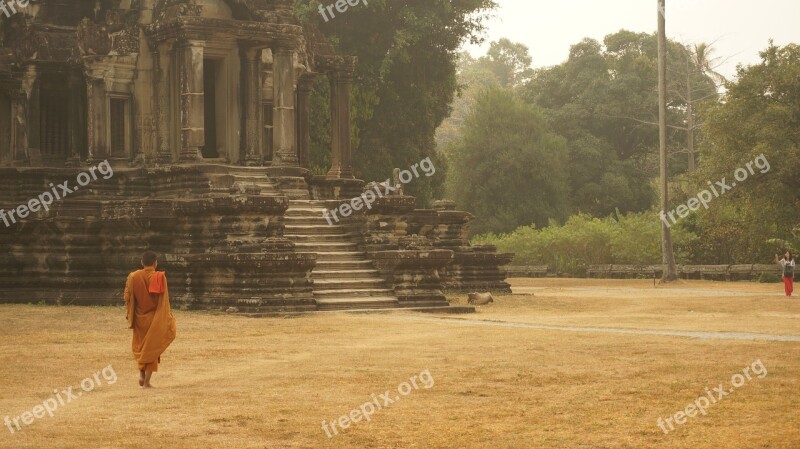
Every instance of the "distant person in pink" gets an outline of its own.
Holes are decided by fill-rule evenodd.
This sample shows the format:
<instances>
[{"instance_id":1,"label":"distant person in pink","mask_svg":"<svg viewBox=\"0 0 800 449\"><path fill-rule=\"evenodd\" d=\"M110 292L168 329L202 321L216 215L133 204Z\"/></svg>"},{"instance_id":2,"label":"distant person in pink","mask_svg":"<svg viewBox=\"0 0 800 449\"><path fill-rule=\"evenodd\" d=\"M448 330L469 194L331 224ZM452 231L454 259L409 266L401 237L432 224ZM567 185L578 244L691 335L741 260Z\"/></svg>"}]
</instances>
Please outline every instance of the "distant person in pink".
<instances>
[{"instance_id":1,"label":"distant person in pink","mask_svg":"<svg viewBox=\"0 0 800 449\"><path fill-rule=\"evenodd\" d=\"M784 284L786 296L792 296L793 289L794 273L795 262L792 252L787 250L783 256L779 260L776 254L776 261L782 266L782 276Z\"/></svg>"}]
</instances>

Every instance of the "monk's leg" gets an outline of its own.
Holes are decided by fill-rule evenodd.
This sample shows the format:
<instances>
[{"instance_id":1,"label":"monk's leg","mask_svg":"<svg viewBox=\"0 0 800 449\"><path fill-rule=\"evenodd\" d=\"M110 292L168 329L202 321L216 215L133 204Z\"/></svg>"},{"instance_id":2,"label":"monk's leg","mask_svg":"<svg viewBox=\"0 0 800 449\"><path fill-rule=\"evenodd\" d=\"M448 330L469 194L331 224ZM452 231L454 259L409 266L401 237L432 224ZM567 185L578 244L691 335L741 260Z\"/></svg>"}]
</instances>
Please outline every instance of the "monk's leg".
<instances>
[{"instance_id":1,"label":"monk's leg","mask_svg":"<svg viewBox=\"0 0 800 449\"><path fill-rule=\"evenodd\" d=\"M158 367L159 361L150 363L146 364L142 367L145 373L144 379L144 383L143 387L148 388L153 388L150 382L153 372L158 371Z\"/></svg>"},{"instance_id":2,"label":"monk's leg","mask_svg":"<svg viewBox=\"0 0 800 449\"><path fill-rule=\"evenodd\" d=\"M140 369L139 385L142 386L144 386L145 380L145 371L144 369Z\"/></svg>"}]
</instances>

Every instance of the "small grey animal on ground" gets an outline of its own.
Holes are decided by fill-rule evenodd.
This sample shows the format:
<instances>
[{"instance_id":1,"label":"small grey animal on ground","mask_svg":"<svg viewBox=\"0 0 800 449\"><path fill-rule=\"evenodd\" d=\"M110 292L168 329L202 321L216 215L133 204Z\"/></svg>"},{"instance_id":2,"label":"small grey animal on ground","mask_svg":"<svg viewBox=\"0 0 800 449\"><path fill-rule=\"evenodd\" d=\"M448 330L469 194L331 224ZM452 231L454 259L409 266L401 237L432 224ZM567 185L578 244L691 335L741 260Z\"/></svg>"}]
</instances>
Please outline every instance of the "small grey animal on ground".
<instances>
[{"instance_id":1,"label":"small grey animal on ground","mask_svg":"<svg viewBox=\"0 0 800 449\"><path fill-rule=\"evenodd\" d=\"M484 293L479 293L469 293L468 300L469 304L478 305L486 305L493 302L493 298L490 292Z\"/></svg>"}]
</instances>

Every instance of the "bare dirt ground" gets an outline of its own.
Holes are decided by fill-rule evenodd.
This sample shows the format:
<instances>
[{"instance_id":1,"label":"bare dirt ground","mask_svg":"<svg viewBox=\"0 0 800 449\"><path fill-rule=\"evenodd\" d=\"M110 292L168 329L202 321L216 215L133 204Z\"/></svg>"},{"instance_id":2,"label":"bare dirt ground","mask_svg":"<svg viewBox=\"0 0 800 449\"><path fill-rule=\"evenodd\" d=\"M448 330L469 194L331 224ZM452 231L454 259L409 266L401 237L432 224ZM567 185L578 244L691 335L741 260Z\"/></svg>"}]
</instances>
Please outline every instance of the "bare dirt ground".
<instances>
[{"instance_id":1,"label":"bare dirt ground","mask_svg":"<svg viewBox=\"0 0 800 449\"><path fill-rule=\"evenodd\" d=\"M512 279L512 289L515 294L495 296L496 304L480 307L478 314L465 315L458 318L498 320L564 326L590 326L632 329L662 329L690 331L721 331L796 335L800 334L800 296L786 297L783 292L783 284L765 284L746 282L681 281L653 287L653 280L545 279ZM466 304L466 296L452 297L452 304Z\"/></svg>"},{"instance_id":2,"label":"bare dirt ground","mask_svg":"<svg viewBox=\"0 0 800 449\"><path fill-rule=\"evenodd\" d=\"M75 397L29 425L0 424L0 448L526 448L800 448L800 342L725 338L728 332L800 337L800 299L781 296L781 284L690 282L656 288L646 281L542 280L519 279L512 282L518 294L498 296L495 303L469 315L429 315L407 312L375 314L311 314L298 317L257 319L192 312L177 312L178 338L163 357L161 371L154 375L155 390L140 390L122 309L10 305L0 306L0 375L5 381L0 393L0 419L20 416L72 386ZM656 420L671 417L720 384L729 394L665 435ZM393 402L328 437L323 426L383 394ZM591 331L597 328L607 329L712 332L709 338ZM759 359L768 372L762 378L755 375L735 389L731 378ZM81 381L111 364L117 382L101 375L93 392L82 392ZM418 381L401 396L397 387L425 370L430 373L431 385ZM560 329L567 326L591 330L582 332ZM539 329L522 325L558 327Z\"/></svg>"}]
</instances>

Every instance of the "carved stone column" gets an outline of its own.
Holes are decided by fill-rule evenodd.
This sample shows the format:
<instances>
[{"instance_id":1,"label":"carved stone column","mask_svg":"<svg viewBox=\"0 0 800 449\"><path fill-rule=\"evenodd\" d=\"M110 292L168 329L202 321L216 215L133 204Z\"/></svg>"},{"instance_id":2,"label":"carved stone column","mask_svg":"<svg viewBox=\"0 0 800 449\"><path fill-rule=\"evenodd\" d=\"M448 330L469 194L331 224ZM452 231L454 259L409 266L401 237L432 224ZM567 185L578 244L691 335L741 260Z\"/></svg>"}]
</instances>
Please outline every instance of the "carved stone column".
<instances>
[{"instance_id":1,"label":"carved stone column","mask_svg":"<svg viewBox=\"0 0 800 449\"><path fill-rule=\"evenodd\" d=\"M295 96L294 89L295 81L294 58L294 49L286 43L280 43L273 51L274 88L273 145L274 152L273 161L273 167L298 167L298 162L296 142L295 113Z\"/></svg>"},{"instance_id":2,"label":"carved stone column","mask_svg":"<svg viewBox=\"0 0 800 449\"><path fill-rule=\"evenodd\" d=\"M99 71L96 73L87 73L86 84L87 119L87 132L88 136L87 154L86 159L91 162L93 161L102 160L108 156L107 128L106 89L102 73Z\"/></svg>"},{"instance_id":3,"label":"carved stone column","mask_svg":"<svg viewBox=\"0 0 800 449\"><path fill-rule=\"evenodd\" d=\"M31 166L39 166L43 165L41 153L41 101L40 96L41 84L41 80L35 71L28 70L23 76L23 87L25 98L23 104L25 114L24 122L26 138L25 145L17 155L19 161Z\"/></svg>"},{"instance_id":4,"label":"carved stone column","mask_svg":"<svg viewBox=\"0 0 800 449\"><path fill-rule=\"evenodd\" d=\"M171 51L167 44L153 45L152 51L154 79L155 83L154 102L156 121L157 147L154 158L156 164L167 164L172 162L173 156L170 146L171 137L170 128L173 123L172 117L170 114L170 108L172 93L170 90L170 79L168 69L170 66L170 61L174 54L174 49Z\"/></svg>"},{"instance_id":5,"label":"carved stone column","mask_svg":"<svg viewBox=\"0 0 800 449\"><path fill-rule=\"evenodd\" d=\"M80 166L83 143L82 132L85 128L84 117L82 105L85 97L83 80L78 72L72 71L69 76L69 154L65 165L69 167L76 167Z\"/></svg>"},{"instance_id":6,"label":"carved stone column","mask_svg":"<svg viewBox=\"0 0 800 449\"><path fill-rule=\"evenodd\" d=\"M11 151L12 159L14 165L21 165L27 162L28 134L28 125L27 121L28 113L28 97L24 90L20 89L14 89L12 93L12 136L13 138Z\"/></svg>"},{"instance_id":7,"label":"carved stone column","mask_svg":"<svg viewBox=\"0 0 800 449\"><path fill-rule=\"evenodd\" d=\"M352 170L351 153L350 122L350 91L352 82L353 68L344 66L338 67L329 74L331 89L330 97L331 105L332 149L332 165L327 175L327 179L350 179L354 178Z\"/></svg>"},{"instance_id":8,"label":"carved stone column","mask_svg":"<svg viewBox=\"0 0 800 449\"><path fill-rule=\"evenodd\" d=\"M181 149L179 158L180 162L193 162L201 159L201 151L205 144L204 127L205 123L204 110L204 85L203 66L204 42L195 40L188 40L179 44L178 53L179 65L180 103L181 131Z\"/></svg>"},{"instance_id":9,"label":"carved stone column","mask_svg":"<svg viewBox=\"0 0 800 449\"><path fill-rule=\"evenodd\" d=\"M240 53L241 57L243 78L242 101L245 123L245 134L242 143L242 164L249 166L257 166L262 164L262 135L260 111L261 107L261 48L242 48Z\"/></svg>"},{"instance_id":10,"label":"carved stone column","mask_svg":"<svg viewBox=\"0 0 800 449\"><path fill-rule=\"evenodd\" d=\"M11 94L12 87L0 82L0 135L5 137L0 138L0 166L12 165L14 159L13 154L13 127L12 123L13 111L13 104Z\"/></svg>"},{"instance_id":11,"label":"carved stone column","mask_svg":"<svg viewBox=\"0 0 800 449\"><path fill-rule=\"evenodd\" d=\"M317 74L307 73L300 77L297 84L297 116L296 120L297 126L297 152L300 167L310 169L310 158L309 154L310 148L310 95Z\"/></svg>"}]
</instances>

